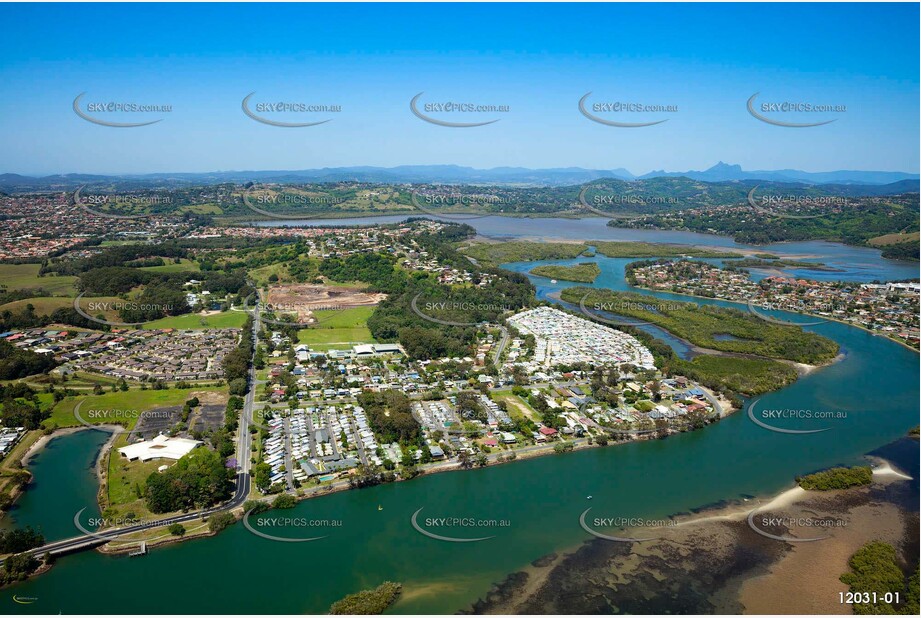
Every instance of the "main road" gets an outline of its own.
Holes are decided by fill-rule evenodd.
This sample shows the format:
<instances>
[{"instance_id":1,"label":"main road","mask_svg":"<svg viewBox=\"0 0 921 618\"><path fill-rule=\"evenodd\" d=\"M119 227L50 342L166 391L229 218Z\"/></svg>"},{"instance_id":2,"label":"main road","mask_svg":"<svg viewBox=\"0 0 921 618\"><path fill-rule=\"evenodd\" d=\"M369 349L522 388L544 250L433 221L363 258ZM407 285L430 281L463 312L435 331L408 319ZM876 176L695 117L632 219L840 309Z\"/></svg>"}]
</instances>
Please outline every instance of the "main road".
<instances>
[{"instance_id":1,"label":"main road","mask_svg":"<svg viewBox=\"0 0 921 618\"><path fill-rule=\"evenodd\" d=\"M40 556L46 553L61 554L92 548L123 536L176 523L183 523L199 520L218 512L232 509L243 505L249 496L251 486L250 469L250 453L251 435L249 430L254 407L254 393L256 385L256 373L253 356L250 363L249 378L249 390L244 399L245 403L238 427L238 434L236 455L237 463L236 486L234 496L228 501L220 505L206 509L179 515L106 530L102 532L93 532L85 530L79 521L82 510L74 515L75 528L86 533L71 538L52 542L25 552L31 554ZM254 356L261 323L258 305L253 312L253 350Z\"/></svg>"}]
</instances>

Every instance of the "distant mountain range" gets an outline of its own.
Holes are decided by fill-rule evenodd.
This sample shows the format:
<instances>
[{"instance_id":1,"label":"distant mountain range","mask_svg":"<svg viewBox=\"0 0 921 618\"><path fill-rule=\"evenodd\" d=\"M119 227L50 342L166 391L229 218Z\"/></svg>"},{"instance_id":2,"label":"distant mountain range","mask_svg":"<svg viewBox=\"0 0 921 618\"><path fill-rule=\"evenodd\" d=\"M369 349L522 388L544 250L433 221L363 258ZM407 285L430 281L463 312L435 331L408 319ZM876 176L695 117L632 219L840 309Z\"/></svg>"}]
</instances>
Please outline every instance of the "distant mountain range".
<instances>
[{"instance_id":1,"label":"distant mountain range","mask_svg":"<svg viewBox=\"0 0 921 618\"><path fill-rule=\"evenodd\" d=\"M694 171L678 172L654 171L638 177L642 179L661 177L673 177L682 176L702 181L715 182L738 180L754 180L784 182L799 182L811 184L888 184L906 180L918 180L920 175L898 172L843 170L824 172L808 172L792 169L743 171L740 165L728 164L721 161L705 171Z\"/></svg>"},{"instance_id":2,"label":"distant mountain range","mask_svg":"<svg viewBox=\"0 0 921 618\"><path fill-rule=\"evenodd\" d=\"M116 185L123 189L216 184L221 183L269 182L282 183L313 182L432 183L522 186L562 186L577 185L605 178L629 181L665 177L684 177L704 182L765 181L822 185L828 184L861 185L887 185L904 186L906 191L918 191L919 175L900 172L846 170L824 172L807 172L793 169L744 171L740 166L720 162L707 170L679 172L653 171L638 177L623 168L605 170L573 167L536 169L509 167L482 169L452 165L411 165L388 168L365 166L293 170L240 171L220 171L204 173L174 173L107 175L70 174L35 177L12 174L0 174L0 191L11 192L66 190L82 185Z\"/></svg>"}]
</instances>

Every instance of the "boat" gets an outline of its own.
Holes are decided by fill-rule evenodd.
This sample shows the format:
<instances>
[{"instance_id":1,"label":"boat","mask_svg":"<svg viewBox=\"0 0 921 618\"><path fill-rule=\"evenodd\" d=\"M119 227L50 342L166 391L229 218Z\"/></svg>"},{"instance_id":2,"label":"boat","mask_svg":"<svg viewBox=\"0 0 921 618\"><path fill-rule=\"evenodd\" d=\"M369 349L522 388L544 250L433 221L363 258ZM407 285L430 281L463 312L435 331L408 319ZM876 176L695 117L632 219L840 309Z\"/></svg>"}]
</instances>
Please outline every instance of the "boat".
<instances>
[{"instance_id":1,"label":"boat","mask_svg":"<svg viewBox=\"0 0 921 618\"><path fill-rule=\"evenodd\" d=\"M559 282L555 279L551 279L551 284L556 284Z\"/></svg>"},{"instance_id":2,"label":"boat","mask_svg":"<svg viewBox=\"0 0 921 618\"><path fill-rule=\"evenodd\" d=\"M588 495L586 499L590 500L594 497L592 495Z\"/></svg>"},{"instance_id":3,"label":"boat","mask_svg":"<svg viewBox=\"0 0 921 618\"><path fill-rule=\"evenodd\" d=\"M378 505L378 511L382 511L383 509L382 505Z\"/></svg>"}]
</instances>

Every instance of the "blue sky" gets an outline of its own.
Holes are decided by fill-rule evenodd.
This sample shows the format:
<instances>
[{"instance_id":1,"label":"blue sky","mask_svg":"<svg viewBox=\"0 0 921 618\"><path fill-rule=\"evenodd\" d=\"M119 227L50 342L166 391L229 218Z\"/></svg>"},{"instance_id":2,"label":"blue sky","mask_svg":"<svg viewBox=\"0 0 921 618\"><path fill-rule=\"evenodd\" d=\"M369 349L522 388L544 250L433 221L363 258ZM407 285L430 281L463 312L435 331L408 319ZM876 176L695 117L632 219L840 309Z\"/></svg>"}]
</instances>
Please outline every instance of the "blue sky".
<instances>
[{"instance_id":1,"label":"blue sky","mask_svg":"<svg viewBox=\"0 0 921 618\"><path fill-rule=\"evenodd\" d=\"M624 168L634 171L703 169L721 160L750 169L796 168L811 171L862 169L919 172L919 8L917 4L565 4L401 4L374 4L0 5L0 19L6 25L0 69L0 171L30 174L181 172L307 168L364 165L454 164L485 168L498 166ZM422 102L451 101L510 106L509 113L429 115L451 121L502 120L479 128L448 128L420 121L409 110L410 98L424 91ZM172 105L171 113L95 115L100 118L124 122L164 118L159 124L136 128L105 128L77 117L70 105L82 91L86 101ZM846 106L844 113L764 114L783 121L808 122L838 118L833 124L808 128L777 127L751 117L745 103L757 91L761 102L804 102ZM242 98L255 91L253 101L340 105L341 113L263 113L264 117L296 123L334 118L332 122L307 128L281 128L258 123L241 112ZM675 113L598 113L604 119L639 123L668 118L668 122L644 128L608 127L580 115L577 101L591 90L589 103L621 101L678 106Z\"/></svg>"}]
</instances>

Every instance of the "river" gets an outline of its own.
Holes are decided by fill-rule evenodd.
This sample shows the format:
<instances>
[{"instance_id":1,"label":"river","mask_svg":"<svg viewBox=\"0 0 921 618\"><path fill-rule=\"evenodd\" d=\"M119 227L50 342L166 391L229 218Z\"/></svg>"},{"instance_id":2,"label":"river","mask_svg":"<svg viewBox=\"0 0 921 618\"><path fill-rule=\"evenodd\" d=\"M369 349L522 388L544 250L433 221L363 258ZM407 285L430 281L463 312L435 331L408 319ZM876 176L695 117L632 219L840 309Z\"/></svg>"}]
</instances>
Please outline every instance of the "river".
<instances>
[{"instance_id":1,"label":"river","mask_svg":"<svg viewBox=\"0 0 921 618\"><path fill-rule=\"evenodd\" d=\"M90 551L61 559L49 573L13 587L3 601L6 613L325 613L333 600L387 580L403 582L404 590L392 613L453 613L468 606L511 572L548 553L568 549L591 538L579 525L579 515L589 506L604 516L658 518L740 498L769 495L791 486L795 476L837 464L854 465L867 453L896 440L918 423L918 354L884 338L844 324L828 323L808 328L839 342L845 358L761 399L763 407L842 411L847 418L799 423L822 423L832 429L822 433L794 435L775 433L756 426L745 414L736 414L706 429L655 441L612 446L464 472L453 472L305 501L281 516L309 520L340 520L342 527L321 529L324 539L301 543L276 542L257 537L238 524L215 537L158 549L141 558L113 558ZM495 536L482 542L450 543L423 536L410 525L411 516L422 507L419 522L431 517L464 517L509 521L508 528L427 528L454 537ZM878 278L903 278L908 266L881 260L875 251L835 245L834 259L844 268L851 254L864 260L848 272L861 281L870 271ZM623 289L623 264L630 261L597 257L603 272L596 285ZM272 530L272 534L297 538L317 536L317 530L293 525ZM533 278L541 298L560 287L542 278ZM36 598L31 605L15 605L11 594ZM828 264L833 258L817 254L822 243L802 243ZM56 473L72 479L73 466L64 466ZM610 238L600 236L603 225L580 238ZM75 509L61 509L60 518L69 519ZM509 265L516 270L527 270L534 263ZM650 240L631 231L631 240ZM690 242L680 235L668 242Z\"/></svg>"}]
</instances>

